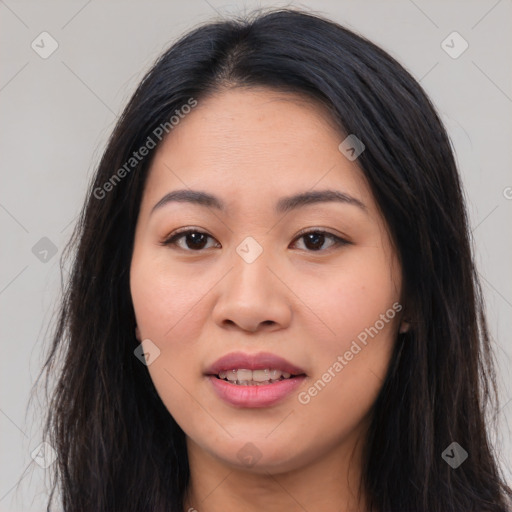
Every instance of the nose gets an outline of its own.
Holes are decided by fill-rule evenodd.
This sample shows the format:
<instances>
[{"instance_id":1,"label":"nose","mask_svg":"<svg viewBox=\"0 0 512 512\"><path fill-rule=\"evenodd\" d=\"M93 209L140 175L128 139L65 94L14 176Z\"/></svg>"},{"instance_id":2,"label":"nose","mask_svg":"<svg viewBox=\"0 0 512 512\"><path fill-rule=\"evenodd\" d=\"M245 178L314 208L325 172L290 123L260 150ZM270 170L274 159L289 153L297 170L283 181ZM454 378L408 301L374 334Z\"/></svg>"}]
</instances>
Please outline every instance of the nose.
<instances>
[{"instance_id":1,"label":"nose","mask_svg":"<svg viewBox=\"0 0 512 512\"><path fill-rule=\"evenodd\" d=\"M291 291L283 283L284 279L280 277L277 268L266 256L265 251L254 261L249 263L237 255L232 260L234 267L219 284L217 300L212 312L215 323L223 328L240 329L251 332L255 332L259 330L272 331L285 328L290 324L292 313L292 305L290 299Z\"/></svg>"}]
</instances>

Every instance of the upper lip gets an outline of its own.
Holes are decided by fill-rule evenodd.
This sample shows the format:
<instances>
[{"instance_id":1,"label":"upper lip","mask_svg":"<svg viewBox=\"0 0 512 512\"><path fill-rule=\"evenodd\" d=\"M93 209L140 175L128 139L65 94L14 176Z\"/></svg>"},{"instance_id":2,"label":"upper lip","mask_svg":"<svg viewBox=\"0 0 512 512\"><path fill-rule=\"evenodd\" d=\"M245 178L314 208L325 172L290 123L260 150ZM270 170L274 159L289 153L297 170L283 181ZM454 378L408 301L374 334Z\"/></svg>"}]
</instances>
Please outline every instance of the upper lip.
<instances>
[{"instance_id":1,"label":"upper lip","mask_svg":"<svg viewBox=\"0 0 512 512\"><path fill-rule=\"evenodd\" d=\"M250 354L239 352L232 352L221 357L208 367L205 372L206 375L218 375L221 371L225 371L235 369L247 369L251 370L270 369L275 369L295 375L305 374L304 370L281 357L270 353L263 353Z\"/></svg>"}]
</instances>

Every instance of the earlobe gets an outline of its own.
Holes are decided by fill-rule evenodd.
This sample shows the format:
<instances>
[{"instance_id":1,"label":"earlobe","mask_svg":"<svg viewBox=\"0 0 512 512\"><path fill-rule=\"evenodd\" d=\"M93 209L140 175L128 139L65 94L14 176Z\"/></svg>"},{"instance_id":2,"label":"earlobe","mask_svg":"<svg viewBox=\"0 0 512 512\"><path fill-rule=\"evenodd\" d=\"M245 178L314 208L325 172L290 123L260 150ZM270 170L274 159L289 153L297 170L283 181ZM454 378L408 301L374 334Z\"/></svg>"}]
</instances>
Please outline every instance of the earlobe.
<instances>
[{"instance_id":1,"label":"earlobe","mask_svg":"<svg viewBox=\"0 0 512 512\"><path fill-rule=\"evenodd\" d=\"M140 342L141 340L140 331L137 325L135 328L135 335L136 339Z\"/></svg>"},{"instance_id":2,"label":"earlobe","mask_svg":"<svg viewBox=\"0 0 512 512\"><path fill-rule=\"evenodd\" d=\"M410 327L410 323L404 320L404 321L401 322L399 330L399 333L404 333L409 331Z\"/></svg>"}]
</instances>

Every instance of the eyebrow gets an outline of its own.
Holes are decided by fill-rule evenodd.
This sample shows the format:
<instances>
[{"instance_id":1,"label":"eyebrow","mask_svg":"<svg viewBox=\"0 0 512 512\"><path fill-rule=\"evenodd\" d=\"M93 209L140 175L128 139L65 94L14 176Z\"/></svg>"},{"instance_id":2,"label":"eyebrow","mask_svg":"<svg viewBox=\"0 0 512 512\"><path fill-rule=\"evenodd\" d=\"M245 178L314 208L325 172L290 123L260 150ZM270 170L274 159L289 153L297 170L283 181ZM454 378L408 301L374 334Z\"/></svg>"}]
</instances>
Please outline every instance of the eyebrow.
<instances>
[{"instance_id":1,"label":"eyebrow","mask_svg":"<svg viewBox=\"0 0 512 512\"><path fill-rule=\"evenodd\" d=\"M282 214L299 208L308 205L326 202L336 202L355 206L367 213L367 206L358 199L340 191L332 190L322 190L320 191L309 191L290 196L284 197L278 200L275 207L275 212ZM226 208L222 200L215 196L205 192L187 189L173 191L168 193L159 200L152 208L151 213L167 204L174 202L189 203L216 209L224 212Z\"/></svg>"}]
</instances>

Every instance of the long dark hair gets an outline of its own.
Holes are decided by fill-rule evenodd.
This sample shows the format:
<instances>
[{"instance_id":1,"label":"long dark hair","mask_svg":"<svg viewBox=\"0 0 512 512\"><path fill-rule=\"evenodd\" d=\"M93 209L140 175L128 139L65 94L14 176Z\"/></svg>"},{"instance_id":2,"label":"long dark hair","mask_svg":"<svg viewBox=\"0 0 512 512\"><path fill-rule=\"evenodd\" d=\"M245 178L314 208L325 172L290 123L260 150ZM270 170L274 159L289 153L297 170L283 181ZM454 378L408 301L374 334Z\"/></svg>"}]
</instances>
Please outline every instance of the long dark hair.
<instances>
[{"instance_id":1,"label":"long dark hair","mask_svg":"<svg viewBox=\"0 0 512 512\"><path fill-rule=\"evenodd\" d=\"M157 136L175 112L223 88L260 86L307 96L328 107L342 134L355 134L367 147L358 160L388 227L403 268L403 304L412 329L398 336L388 373L372 412L371 424L364 452L362 485L372 510L430 512L490 511L504 512L512 492L506 485L488 436L488 404L497 404L495 373L481 290L474 262L463 193L449 138L431 102L415 79L387 53L359 35L317 15L294 10L282 9L206 24L185 35L165 52L143 79L117 123L89 189L87 199L63 257L73 257L71 275L65 287L51 346L43 368L49 376L61 362L43 433L57 453L49 510L58 484L64 511L181 511L190 475L184 434L158 396L146 367L136 358L135 317L129 289L129 272L136 220L152 153L134 164L132 154ZM455 441L470 455L456 470L441 455Z\"/></svg>"}]
</instances>

